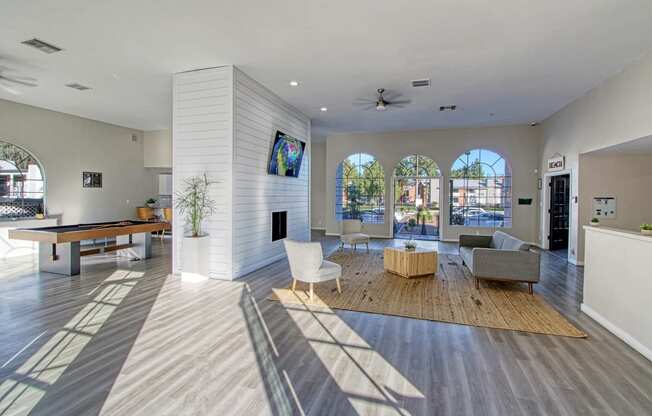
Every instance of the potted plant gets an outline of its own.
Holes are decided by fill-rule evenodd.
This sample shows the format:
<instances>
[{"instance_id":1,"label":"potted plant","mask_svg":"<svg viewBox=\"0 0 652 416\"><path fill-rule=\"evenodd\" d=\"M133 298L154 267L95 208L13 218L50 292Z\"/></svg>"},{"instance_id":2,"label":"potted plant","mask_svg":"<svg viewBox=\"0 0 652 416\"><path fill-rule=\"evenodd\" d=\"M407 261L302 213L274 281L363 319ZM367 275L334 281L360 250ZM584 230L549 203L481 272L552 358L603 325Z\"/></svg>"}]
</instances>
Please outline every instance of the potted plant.
<instances>
[{"instance_id":1,"label":"potted plant","mask_svg":"<svg viewBox=\"0 0 652 416\"><path fill-rule=\"evenodd\" d=\"M157 200L153 198L149 198L146 202L146 205L151 208L155 207Z\"/></svg>"},{"instance_id":2,"label":"potted plant","mask_svg":"<svg viewBox=\"0 0 652 416\"><path fill-rule=\"evenodd\" d=\"M404 243L404 247L406 251L412 251L416 250L417 246L417 242L411 239Z\"/></svg>"},{"instance_id":3,"label":"potted plant","mask_svg":"<svg viewBox=\"0 0 652 416\"><path fill-rule=\"evenodd\" d=\"M190 230L190 235L184 235L182 246L181 266L182 270L182 278L186 280L193 280L204 279L208 277L209 239L207 235L202 232L202 224L205 219L214 213L216 206L215 201L210 198L210 187L217 182L208 179L207 174L186 178L182 190L176 193L175 205L180 215L184 216L186 229Z\"/></svg>"},{"instance_id":4,"label":"potted plant","mask_svg":"<svg viewBox=\"0 0 652 416\"><path fill-rule=\"evenodd\" d=\"M590 220L590 225L596 227L598 227L600 224L600 222L598 218L594 217Z\"/></svg>"},{"instance_id":5,"label":"potted plant","mask_svg":"<svg viewBox=\"0 0 652 416\"><path fill-rule=\"evenodd\" d=\"M641 224L640 228L641 232L643 235L652 236L652 224L646 223L642 224Z\"/></svg>"}]
</instances>

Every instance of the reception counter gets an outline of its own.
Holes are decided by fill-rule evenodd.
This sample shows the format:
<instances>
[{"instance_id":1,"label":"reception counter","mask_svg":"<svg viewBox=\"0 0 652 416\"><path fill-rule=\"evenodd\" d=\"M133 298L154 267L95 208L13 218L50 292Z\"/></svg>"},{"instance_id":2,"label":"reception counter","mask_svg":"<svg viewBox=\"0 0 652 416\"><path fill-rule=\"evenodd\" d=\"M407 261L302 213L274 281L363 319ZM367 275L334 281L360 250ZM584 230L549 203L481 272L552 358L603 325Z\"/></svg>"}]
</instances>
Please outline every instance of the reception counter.
<instances>
[{"instance_id":1,"label":"reception counter","mask_svg":"<svg viewBox=\"0 0 652 416\"><path fill-rule=\"evenodd\" d=\"M652 361L652 237L643 235L636 231L625 230L603 227L584 226L586 234L584 282L584 297L581 309L608 330Z\"/></svg>"}]
</instances>

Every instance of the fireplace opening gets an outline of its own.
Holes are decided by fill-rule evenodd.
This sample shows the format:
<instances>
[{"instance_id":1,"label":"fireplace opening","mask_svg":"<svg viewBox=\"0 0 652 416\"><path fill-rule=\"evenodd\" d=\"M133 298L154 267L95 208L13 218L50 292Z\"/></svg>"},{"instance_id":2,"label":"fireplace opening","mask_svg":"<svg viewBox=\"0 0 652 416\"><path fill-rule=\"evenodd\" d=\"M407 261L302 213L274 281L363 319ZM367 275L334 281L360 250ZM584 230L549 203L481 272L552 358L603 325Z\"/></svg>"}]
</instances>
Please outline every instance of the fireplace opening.
<instances>
[{"instance_id":1,"label":"fireplace opening","mask_svg":"<svg viewBox=\"0 0 652 416\"><path fill-rule=\"evenodd\" d=\"M275 241L283 239L287 237L287 211L279 211L277 212L272 212L272 241Z\"/></svg>"}]
</instances>

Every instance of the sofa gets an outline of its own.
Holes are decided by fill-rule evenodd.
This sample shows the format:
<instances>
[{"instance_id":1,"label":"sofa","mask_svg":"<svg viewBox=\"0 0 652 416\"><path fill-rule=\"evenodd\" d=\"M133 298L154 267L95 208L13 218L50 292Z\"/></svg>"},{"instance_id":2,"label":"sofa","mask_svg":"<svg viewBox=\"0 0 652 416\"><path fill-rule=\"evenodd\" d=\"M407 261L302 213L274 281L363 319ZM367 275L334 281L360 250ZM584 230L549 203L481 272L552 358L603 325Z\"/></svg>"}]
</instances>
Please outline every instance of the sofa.
<instances>
[{"instance_id":1,"label":"sofa","mask_svg":"<svg viewBox=\"0 0 652 416\"><path fill-rule=\"evenodd\" d=\"M459 244L459 253L464 265L466 265L475 279L476 288L479 289L480 279L489 280L511 281L528 283L529 294L533 294L533 284L538 282L540 277L540 253L530 250L530 245L510 235L497 230L493 235L460 235Z\"/></svg>"}]
</instances>

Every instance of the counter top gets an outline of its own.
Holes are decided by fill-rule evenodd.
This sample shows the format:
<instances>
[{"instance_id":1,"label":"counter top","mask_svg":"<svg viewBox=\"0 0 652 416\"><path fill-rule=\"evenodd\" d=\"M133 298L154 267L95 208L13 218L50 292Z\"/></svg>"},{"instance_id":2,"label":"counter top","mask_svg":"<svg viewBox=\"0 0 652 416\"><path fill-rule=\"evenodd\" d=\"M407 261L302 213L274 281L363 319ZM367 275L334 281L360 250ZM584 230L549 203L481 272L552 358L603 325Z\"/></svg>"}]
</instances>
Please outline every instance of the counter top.
<instances>
[{"instance_id":1,"label":"counter top","mask_svg":"<svg viewBox=\"0 0 652 416\"><path fill-rule=\"evenodd\" d=\"M652 236L647 236L640 233L640 231L621 229L609 227L584 225L584 229L587 231L596 232L625 237L623 238L628 238L640 240L645 242L652 243Z\"/></svg>"}]
</instances>

